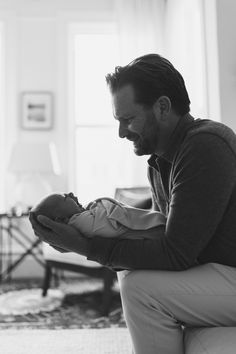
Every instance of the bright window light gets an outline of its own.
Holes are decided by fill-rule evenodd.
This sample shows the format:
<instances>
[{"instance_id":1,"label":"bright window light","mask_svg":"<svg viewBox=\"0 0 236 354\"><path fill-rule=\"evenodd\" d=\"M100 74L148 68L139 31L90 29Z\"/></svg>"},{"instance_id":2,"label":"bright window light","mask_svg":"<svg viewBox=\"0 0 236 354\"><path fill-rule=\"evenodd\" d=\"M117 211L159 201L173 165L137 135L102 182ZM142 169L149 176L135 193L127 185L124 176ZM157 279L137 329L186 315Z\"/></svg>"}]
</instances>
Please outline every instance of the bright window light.
<instances>
[{"instance_id":1,"label":"bright window light","mask_svg":"<svg viewBox=\"0 0 236 354\"><path fill-rule=\"evenodd\" d=\"M110 95L105 80L105 76L108 72L113 71L118 59L118 48L117 39L115 34L109 33L111 34L81 34L77 35L75 41L76 54L75 66L76 64L75 72L76 78L75 82L76 100L76 108L75 112L76 116L76 124L81 125L112 125L112 113L110 99Z\"/></svg>"},{"instance_id":2,"label":"bright window light","mask_svg":"<svg viewBox=\"0 0 236 354\"><path fill-rule=\"evenodd\" d=\"M82 203L86 203L98 197L105 196L114 197L115 187L124 186L129 184L132 168L130 163L133 153L131 146L118 138L118 127L117 123L113 117L112 110L110 93L106 83L105 76L108 72L113 72L116 65L120 65L118 39L115 26L103 26L101 32L96 25L93 32L90 28L87 34L85 30L76 34L74 43L75 61L75 68L74 66L75 78L74 84L75 92L75 105L74 109L75 115L75 150L74 154L75 174L75 191L79 199Z\"/></svg>"}]
</instances>

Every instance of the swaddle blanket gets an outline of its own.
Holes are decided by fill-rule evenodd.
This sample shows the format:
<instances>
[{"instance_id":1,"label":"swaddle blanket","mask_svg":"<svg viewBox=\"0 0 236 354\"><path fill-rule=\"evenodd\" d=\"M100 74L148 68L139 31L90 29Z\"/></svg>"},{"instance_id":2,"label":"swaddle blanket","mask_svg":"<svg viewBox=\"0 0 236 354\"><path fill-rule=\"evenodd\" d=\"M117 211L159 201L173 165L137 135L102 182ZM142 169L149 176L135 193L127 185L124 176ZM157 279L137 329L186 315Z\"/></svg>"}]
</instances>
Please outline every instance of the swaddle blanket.
<instances>
[{"instance_id":1,"label":"swaddle blanket","mask_svg":"<svg viewBox=\"0 0 236 354\"><path fill-rule=\"evenodd\" d=\"M92 202L89 203L85 211L79 214L74 215L69 219L69 224L78 229L83 235L90 237L96 236L111 237L121 236L123 234L128 230L147 230L161 225L165 225L166 219L164 215L156 211L153 211L136 208L126 205L111 198L99 198Z\"/></svg>"}]
</instances>

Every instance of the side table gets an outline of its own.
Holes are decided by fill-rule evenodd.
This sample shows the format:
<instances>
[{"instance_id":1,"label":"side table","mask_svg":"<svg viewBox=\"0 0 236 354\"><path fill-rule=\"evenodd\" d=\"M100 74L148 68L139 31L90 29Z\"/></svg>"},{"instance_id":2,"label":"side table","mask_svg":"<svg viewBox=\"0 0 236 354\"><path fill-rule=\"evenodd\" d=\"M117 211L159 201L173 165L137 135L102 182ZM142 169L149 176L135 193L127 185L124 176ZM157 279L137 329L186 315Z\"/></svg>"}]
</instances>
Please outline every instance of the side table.
<instances>
[{"instance_id":1,"label":"side table","mask_svg":"<svg viewBox=\"0 0 236 354\"><path fill-rule=\"evenodd\" d=\"M27 256L31 255L34 259L40 266L45 267L45 264L43 260L43 256L41 248L41 240L37 238L32 239L25 231L20 225L22 220L28 218L29 214L28 212L23 212L19 214L12 212L5 213L1 213L0 216L0 281L11 278L12 272L24 261ZM20 246L20 252L14 250L14 244Z\"/></svg>"}]
</instances>

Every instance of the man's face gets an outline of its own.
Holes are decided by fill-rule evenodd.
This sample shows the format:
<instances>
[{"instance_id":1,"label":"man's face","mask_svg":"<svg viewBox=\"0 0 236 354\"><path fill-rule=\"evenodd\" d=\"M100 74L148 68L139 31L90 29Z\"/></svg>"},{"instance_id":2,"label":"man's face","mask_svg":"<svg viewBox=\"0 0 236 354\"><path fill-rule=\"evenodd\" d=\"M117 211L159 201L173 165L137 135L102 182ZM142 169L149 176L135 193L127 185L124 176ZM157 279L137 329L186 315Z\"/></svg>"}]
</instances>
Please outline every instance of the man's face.
<instances>
[{"instance_id":1,"label":"man's face","mask_svg":"<svg viewBox=\"0 0 236 354\"><path fill-rule=\"evenodd\" d=\"M113 109L113 113L115 118L119 123L119 136L122 138L126 138L131 141L133 141L135 154L140 156L143 155L148 155L158 151L158 146L160 135L160 128L154 112L152 108L148 109L139 104L135 102L135 95L133 87L131 85L127 85L122 88L118 91L112 96Z\"/></svg>"}]
</instances>

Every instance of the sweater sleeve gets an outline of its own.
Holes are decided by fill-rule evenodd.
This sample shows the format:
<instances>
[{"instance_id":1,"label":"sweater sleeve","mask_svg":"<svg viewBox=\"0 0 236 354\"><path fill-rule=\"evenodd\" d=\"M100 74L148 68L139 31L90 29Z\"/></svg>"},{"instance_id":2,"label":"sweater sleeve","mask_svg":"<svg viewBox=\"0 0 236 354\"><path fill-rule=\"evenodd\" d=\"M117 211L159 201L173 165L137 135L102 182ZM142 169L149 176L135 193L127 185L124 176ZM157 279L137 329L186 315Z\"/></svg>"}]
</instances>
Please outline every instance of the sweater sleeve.
<instances>
[{"instance_id":1,"label":"sweater sleeve","mask_svg":"<svg viewBox=\"0 0 236 354\"><path fill-rule=\"evenodd\" d=\"M172 169L172 180L169 210L166 228L157 228L150 232L156 232L155 240L144 239L140 240L130 240L126 239L118 240L103 240L99 237L93 239L90 244L89 259L97 261L112 268L129 269L147 269L180 270L186 269L196 264L199 256L212 238L224 215L234 187L236 178L236 162L234 153L223 139L213 134L207 133L201 133L188 138L181 148ZM151 230L143 232L143 237Z\"/></svg>"}]
</instances>

